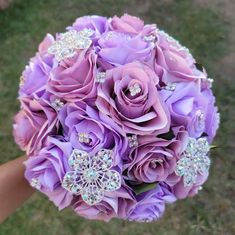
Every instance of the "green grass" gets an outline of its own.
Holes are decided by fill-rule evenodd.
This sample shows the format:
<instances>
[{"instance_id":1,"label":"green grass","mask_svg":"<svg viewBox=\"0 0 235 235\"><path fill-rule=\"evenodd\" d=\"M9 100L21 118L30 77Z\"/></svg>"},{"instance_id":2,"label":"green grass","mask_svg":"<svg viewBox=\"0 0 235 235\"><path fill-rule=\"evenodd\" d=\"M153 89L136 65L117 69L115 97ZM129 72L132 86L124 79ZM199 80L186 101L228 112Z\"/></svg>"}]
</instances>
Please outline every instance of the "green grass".
<instances>
[{"instance_id":1,"label":"green grass","mask_svg":"<svg viewBox=\"0 0 235 235\"><path fill-rule=\"evenodd\" d=\"M233 199L235 194L234 183L235 178L233 167L235 163L234 153L235 137L234 123L235 119L235 83L230 83L232 79L221 73L217 67L219 58L226 54L227 42L226 38L229 28L222 17L209 9L196 7L195 1L185 0L169 1L107 0L57 0L42 0L38 1L18 0L8 9L0 13L0 163L5 162L22 154L14 143L11 132L12 118L20 106L16 100L18 87L17 85L20 74L29 58L33 56L39 43L47 32L63 32L65 27L73 22L76 17L88 14L97 14L109 16L126 12L138 15L150 23L157 23L160 28L164 29L177 38L185 45L189 47L198 60L208 68L210 76L216 76L215 80L214 89L222 116L222 124L215 142L220 148L213 151L211 173L208 181L198 196L180 201L173 205L168 206L164 217L158 222L150 224L140 224L124 222L119 220L114 220L108 223L89 221L77 217L69 209L59 213L55 207L42 195L37 193L4 223L0 228L0 235L35 235L39 234L48 235L79 235L116 235L120 234L127 235L148 235L152 234L167 235L186 235L211 234L215 235L228 234L235 234L235 203Z\"/></svg>"}]
</instances>

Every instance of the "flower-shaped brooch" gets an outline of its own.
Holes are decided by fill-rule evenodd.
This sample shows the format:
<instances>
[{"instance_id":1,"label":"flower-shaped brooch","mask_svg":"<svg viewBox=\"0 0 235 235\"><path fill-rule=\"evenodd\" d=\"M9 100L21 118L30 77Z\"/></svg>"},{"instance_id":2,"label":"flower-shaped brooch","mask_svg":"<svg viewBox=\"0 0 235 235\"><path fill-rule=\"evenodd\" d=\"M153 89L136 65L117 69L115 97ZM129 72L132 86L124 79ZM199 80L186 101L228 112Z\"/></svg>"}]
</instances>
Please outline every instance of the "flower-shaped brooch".
<instances>
[{"instance_id":1,"label":"flower-shaped brooch","mask_svg":"<svg viewBox=\"0 0 235 235\"><path fill-rule=\"evenodd\" d=\"M121 187L121 179L119 173L116 171L110 169L113 167L113 163L114 159L112 150L102 149L93 156L90 155L85 151L74 149L72 153L69 158L69 165L72 170L66 173L63 179L62 186L67 190L77 195L81 195L82 198L87 204L92 205L99 203L103 198L105 192L115 191Z\"/></svg>"}]
</instances>

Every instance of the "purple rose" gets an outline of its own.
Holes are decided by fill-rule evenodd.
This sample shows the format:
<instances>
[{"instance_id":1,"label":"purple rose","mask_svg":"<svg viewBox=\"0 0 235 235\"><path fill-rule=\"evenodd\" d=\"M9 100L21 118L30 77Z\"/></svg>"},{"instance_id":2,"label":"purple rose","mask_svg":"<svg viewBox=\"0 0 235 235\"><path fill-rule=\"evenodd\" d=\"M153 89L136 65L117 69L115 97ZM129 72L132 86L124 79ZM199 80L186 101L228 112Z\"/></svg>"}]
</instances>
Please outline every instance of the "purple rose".
<instances>
[{"instance_id":1,"label":"purple rose","mask_svg":"<svg viewBox=\"0 0 235 235\"><path fill-rule=\"evenodd\" d=\"M145 41L141 35L135 35L135 36L114 31L110 31L104 34L103 34L101 38L99 39L97 48L99 57L104 61L116 66L126 64L132 62L136 60L144 61L148 61L151 57L154 44Z\"/></svg>"},{"instance_id":2,"label":"purple rose","mask_svg":"<svg viewBox=\"0 0 235 235\"><path fill-rule=\"evenodd\" d=\"M171 115L172 125L184 125L188 131L190 136L196 138L200 137L203 133L207 131L206 128L210 122L209 117L214 107L214 98L212 94L209 90L201 92L200 84L198 80L198 82L176 83L176 87L174 91L169 91L164 89L160 91L161 96L166 103L169 108ZM213 133L209 135L214 136ZM212 131L215 133L215 130Z\"/></svg>"},{"instance_id":3,"label":"purple rose","mask_svg":"<svg viewBox=\"0 0 235 235\"><path fill-rule=\"evenodd\" d=\"M79 215L86 218L91 219L99 220L108 221L113 218L119 218L126 219L135 206L136 202L129 189L123 186L118 190L113 192L111 192L107 193L102 201L96 205L90 206L83 201L80 196L76 197L73 201L73 207L75 212Z\"/></svg>"},{"instance_id":4,"label":"purple rose","mask_svg":"<svg viewBox=\"0 0 235 235\"><path fill-rule=\"evenodd\" d=\"M25 96L34 98L40 97L45 93L47 80L54 63L53 57L49 54L47 53L47 49L51 46L54 41L54 39L52 35L48 34L47 35L44 39L39 46L39 50L36 55L36 56L31 59L30 63L26 67L24 71L23 70L22 78L23 80L19 90L19 93L20 97L25 97Z\"/></svg>"},{"instance_id":5,"label":"purple rose","mask_svg":"<svg viewBox=\"0 0 235 235\"><path fill-rule=\"evenodd\" d=\"M92 52L84 50L78 53L78 55L73 58L62 61L60 65L51 71L50 76L48 83L49 85L48 90L56 96L67 101L73 102L81 100L85 100L93 98L96 96L96 88L94 78L94 74L96 59L96 55Z\"/></svg>"},{"instance_id":6,"label":"purple rose","mask_svg":"<svg viewBox=\"0 0 235 235\"><path fill-rule=\"evenodd\" d=\"M94 45L96 45L96 43L100 36L104 33L108 31L109 25L107 18L105 17L94 15L90 15L92 16L86 16L75 19L77 20L73 23L74 24L66 29L71 30L76 29L74 30L80 31L84 29L90 29L94 31L94 33L91 37L92 40Z\"/></svg>"},{"instance_id":7,"label":"purple rose","mask_svg":"<svg viewBox=\"0 0 235 235\"><path fill-rule=\"evenodd\" d=\"M173 195L165 184L158 184L156 188L148 191L137 196L137 203L135 208L132 212L128 218L130 221L145 222L152 222L160 218L162 215L165 209L165 203L171 203L176 201L174 194Z\"/></svg>"},{"instance_id":8,"label":"purple rose","mask_svg":"<svg viewBox=\"0 0 235 235\"><path fill-rule=\"evenodd\" d=\"M63 142L63 139L58 140L58 136L57 139L51 138L49 139L49 143L47 147L41 149L39 153L29 158L25 163L26 167L25 176L28 181L32 183L36 181L35 187L43 193L47 195L52 202L60 209L67 207L70 205L73 198L73 195L66 190L60 185L66 172L69 168L68 163L68 156L71 154L72 148L71 144L67 142Z\"/></svg>"},{"instance_id":9,"label":"purple rose","mask_svg":"<svg viewBox=\"0 0 235 235\"><path fill-rule=\"evenodd\" d=\"M171 140L167 140L159 138L152 136L147 136L139 137L138 141L139 143L137 148L132 149L127 160L124 165L127 173L127 179L131 181L135 181L139 183L145 182L146 183L151 183L160 181L164 181L167 177L175 171L176 163L182 153L184 148L187 144L188 136L187 132L182 128L175 128L173 129L175 137Z\"/></svg>"},{"instance_id":10,"label":"purple rose","mask_svg":"<svg viewBox=\"0 0 235 235\"><path fill-rule=\"evenodd\" d=\"M16 143L20 146L22 150L26 151L27 154L31 154L34 153L42 148L49 134L57 134L57 119L55 110L51 108L49 104L44 101L43 99L39 100L34 100L36 99L31 100L30 98L25 97L21 99L22 108L19 112L15 117L15 123L13 127L13 134L15 138Z\"/></svg>"},{"instance_id":11,"label":"purple rose","mask_svg":"<svg viewBox=\"0 0 235 235\"><path fill-rule=\"evenodd\" d=\"M207 90L202 91L203 96L208 102L205 118L205 128L204 132L207 134L207 138L210 144L212 142L215 136L220 123L220 116L218 112L218 108L215 105L215 96L214 98L212 91L209 89L205 89Z\"/></svg>"},{"instance_id":12,"label":"purple rose","mask_svg":"<svg viewBox=\"0 0 235 235\"><path fill-rule=\"evenodd\" d=\"M65 136L68 136L69 140L72 144L74 148L81 149L90 153L90 154L94 154L102 148L109 149L113 149L115 153L116 157L116 165L121 160L121 156L125 151L127 147L127 139L123 131L113 120L99 112L95 109L91 107L84 103L79 102L75 104L66 104L59 114L59 119L62 124Z\"/></svg>"},{"instance_id":13,"label":"purple rose","mask_svg":"<svg viewBox=\"0 0 235 235\"><path fill-rule=\"evenodd\" d=\"M156 86L158 83L158 78L150 68L138 62L134 62L129 64L112 69L107 71L105 82L98 86L98 97L96 101L96 105L100 111L110 117L121 126L128 133L132 133L140 135L164 133L168 131L170 122L167 108L159 96Z\"/></svg>"}]
</instances>

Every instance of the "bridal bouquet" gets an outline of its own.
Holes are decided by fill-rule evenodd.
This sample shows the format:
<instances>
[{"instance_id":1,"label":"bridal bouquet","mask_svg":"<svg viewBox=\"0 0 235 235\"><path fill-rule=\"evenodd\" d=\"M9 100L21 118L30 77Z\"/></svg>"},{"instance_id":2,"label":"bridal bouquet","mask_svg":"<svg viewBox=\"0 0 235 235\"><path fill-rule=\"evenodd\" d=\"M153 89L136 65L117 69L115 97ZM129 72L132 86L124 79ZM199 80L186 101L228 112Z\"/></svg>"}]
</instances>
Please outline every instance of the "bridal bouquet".
<instances>
[{"instance_id":1,"label":"bridal bouquet","mask_svg":"<svg viewBox=\"0 0 235 235\"><path fill-rule=\"evenodd\" d=\"M193 58L188 49L155 25L146 25L139 18L125 14L121 17L106 18L101 16L87 16L79 18L62 33L57 33L54 37L48 33L40 44L37 52L26 67L20 79L19 98L21 109L15 118L14 135L16 142L29 157L25 163L26 167L25 176L31 185L47 196L59 209L70 207L79 215L86 218L108 221L114 217L131 221L148 222L156 220L163 214L166 204L175 202L176 200L195 195L207 179L210 165L209 150L219 124L219 116L211 88L213 80L208 77L204 68Z\"/></svg>"}]
</instances>

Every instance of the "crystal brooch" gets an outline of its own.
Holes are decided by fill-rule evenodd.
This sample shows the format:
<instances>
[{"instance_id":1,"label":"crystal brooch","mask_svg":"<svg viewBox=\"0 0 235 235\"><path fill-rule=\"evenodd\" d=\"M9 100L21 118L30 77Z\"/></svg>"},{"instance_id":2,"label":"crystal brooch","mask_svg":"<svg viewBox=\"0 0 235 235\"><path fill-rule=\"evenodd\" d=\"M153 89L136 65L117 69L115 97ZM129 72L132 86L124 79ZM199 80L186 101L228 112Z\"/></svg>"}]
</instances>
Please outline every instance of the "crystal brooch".
<instances>
[{"instance_id":1,"label":"crystal brooch","mask_svg":"<svg viewBox=\"0 0 235 235\"><path fill-rule=\"evenodd\" d=\"M111 169L113 166L113 161L114 159L112 150L102 149L93 156L90 155L85 151L74 149L68 160L69 165L72 170L66 173L63 179L62 186L67 190L72 193L76 195L81 195L82 198L87 204L92 205L99 203L103 198L105 192L115 191L121 187L121 179L119 173L116 171Z\"/></svg>"},{"instance_id":2,"label":"crystal brooch","mask_svg":"<svg viewBox=\"0 0 235 235\"><path fill-rule=\"evenodd\" d=\"M177 164L175 172L178 176L182 176L183 178L184 186L191 186L196 183L196 181L198 174L203 174L208 173L210 165L210 160L208 156L207 155L210 149L209 143L205 137L203 137L198 139L190 138L187 146L186 149L182 155L181 159L177 162Z\"/></svg>"},{"instance_id":3,"label":"crystal brooch","mask_svg":"<svg viewBox=\"0 0 235 235\"><path fill-rule=\"evenodd\" d=\"M76 51L79 49L87 49L91 46L92 42L93 41L89 38L93 35L94 31L90 29L84 29L80 31L72 30L71 30L67 32L60 34L60 39L54 42L51 47L48 48L48 53L55 55L56 60L60 62L61 61L67 58L70 58L76 55Z\"/></svg>"}]
</instances>

